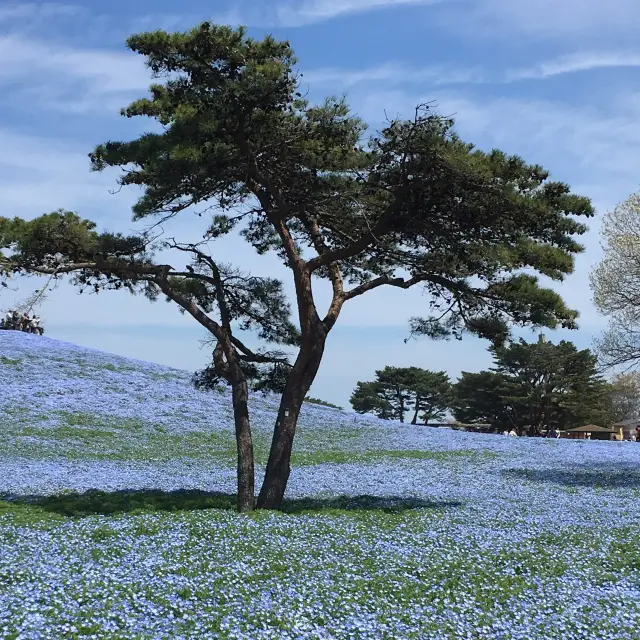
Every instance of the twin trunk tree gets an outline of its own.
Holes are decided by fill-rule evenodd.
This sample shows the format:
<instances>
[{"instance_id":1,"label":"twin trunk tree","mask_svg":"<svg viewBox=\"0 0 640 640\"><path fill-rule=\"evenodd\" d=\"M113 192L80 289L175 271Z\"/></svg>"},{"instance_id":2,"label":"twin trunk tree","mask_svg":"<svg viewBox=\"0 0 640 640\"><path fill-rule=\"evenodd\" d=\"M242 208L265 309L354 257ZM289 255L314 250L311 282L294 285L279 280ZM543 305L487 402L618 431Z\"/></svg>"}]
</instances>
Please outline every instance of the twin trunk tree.
<instances>
[{"instance_id":1,"label":"twin trunk tree","mask_svg":"<svg viewBox=\"0 0 640 640\"><path fill-rule=\"evenodd\" d=\"M383 419L396 419L403 423L406 411L413 410L411 424L416 425L419 417L425 425L432 419L441 418L449 407L449 398L450 384L448 375L444 372L434 372L414 367L387 367L375 372L376 380L372 382L358 382L350 400L355 411L359 413L372 413Z\"/></svg>"},{"instance_id":2,"label":"twin trunk tree","mask_svg":"<svg viewBox=\"0 0 640 640\"><path fill-rule=\"evenodd\" d=\"M134 220L155 216L162 221L201 207L215 211L203 236L188 242L168 242L161 248L195 259L188 269L177 269L153 260L154 244L146 233L134 238L95 232L93 224L61 213L40 223L49 233L38 236L38 221L3 220L0 224L0 247L10 248L10 255L0 254L0 271L7 273L74 273L78 285L142 291L152 299L163 293L210 332L216 343L217 372L232 385L238 452L238 503L241 510L253 509L253 460L245 374L241 363L282 364L282 354L250 351L233 333L240 326L256 329L266 343L293 345L298 351L289 367L276 420L264 481L256 504L261 508L280 508L290 472L290 458L300 408L320 366L327 339L345 303L380 287L423 287L432 307L429 316L412 319L413 332L437 338L460 337L464 329L497 341L506 339L508 324L575 327L577 313L567 308L555 292L540 287L531 269L559 281L573 269L573 255L583 249L572 237L587 229L572 216L592 216L590 200L571 194L567 185L549 181L545 170L498 151L482 152L459 140L451 122L420 106L410 120L392 120L365 144L366 125L352 114L343 100L329 99L314 107L301 97L290 44L267 37L259 42L247 37L245 30L204 23L185 33L150 32L129 37L128 48L145 56L153 77L166 79L151 86L150 96L133 102L121 112L127 117L147 116L163 125L160 133L147 133L132 141L101 144L89 155L94 170L125 168L118 184L139 186L144 193L133 208ZM277 310L266 300L253 307L253 289L242 294L242 279L215 275L221 268L208 246L236 231L260 253L275 252L292 278L295 290L296 327L292 330L284 308L269 332L269 315ZM314 296L313 281L328 280L332 294L328 309L319 311Z\"/></svg>"}]
</instances>

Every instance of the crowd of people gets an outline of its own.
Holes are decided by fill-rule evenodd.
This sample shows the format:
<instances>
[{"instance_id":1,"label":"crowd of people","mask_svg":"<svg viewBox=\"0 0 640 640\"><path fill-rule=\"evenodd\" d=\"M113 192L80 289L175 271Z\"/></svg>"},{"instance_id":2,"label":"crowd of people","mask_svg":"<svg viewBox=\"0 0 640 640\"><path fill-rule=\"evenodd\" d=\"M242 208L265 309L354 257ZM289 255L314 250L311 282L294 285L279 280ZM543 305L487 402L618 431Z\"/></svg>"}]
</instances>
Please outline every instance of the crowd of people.
<instances>
[{"instance_id":1,"label":"crowd of people","mask_svg":"<svg viewBox=\"0 0 640 640\"><path fill-rule=\"evenodd\" d=\"M42 327L40 317L34 314L31 318L27 312L21 313L15 310L10 310L0 322L0 329L9 330L17 330L34 334L43 335L45 329Z\"/></svg>"}]
</instances>

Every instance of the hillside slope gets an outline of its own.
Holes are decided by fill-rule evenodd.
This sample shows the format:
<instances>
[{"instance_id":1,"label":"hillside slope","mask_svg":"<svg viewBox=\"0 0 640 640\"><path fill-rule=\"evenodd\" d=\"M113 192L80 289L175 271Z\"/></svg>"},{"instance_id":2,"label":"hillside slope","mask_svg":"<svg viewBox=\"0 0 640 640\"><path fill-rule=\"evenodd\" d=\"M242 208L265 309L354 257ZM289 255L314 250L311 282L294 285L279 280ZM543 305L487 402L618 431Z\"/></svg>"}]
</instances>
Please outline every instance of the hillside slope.
<instances>
[{"instance_id":1,"label":"hillside slope","mask_svg":"<svg viewBox=\"0 0 640 640\"><path fill-rule=\"evenodd\" d=\"M50 484L31 485L20 475L20 490L54 490L58 483L55 470L65 467L65 483L69 473L80 473L81 487L119 487L158 486L233 489L235 450L230 393L197 391L190 383L191 373L109 354L52 339L18 332L0 331L0 375L3 382L0 397L0 453L4 466L38 461L38 474ZM477 463L484 470L489 463L496 471L541 466L549 471L566 472L568 463L581 472L590 473L609 463L636 469L640 458L640 448L631 443L549 441L542 439L519 439L410 426L369 416L357 416L309 403L303 409L294 447L292 495L332 491L423 495L427 486L430 496L442 490L460 494L460 483L468 481L463 494L478 488ZM249 404L259 464L265 462L279 398L255 393ZM423 485L418 478L437 461L440 473ZM3 473L0 484L10 482L17 474ZM442 464L456 477L444 478ZM356 474L344 465L361 464ZM394 469L392 476L379 472L382 467ZM404 477L397 471L406 466L411 470Z\"/></svg>"},{"instance_id":2,"label":"hillside slope","mask_svg":"<svg viewBox=\"0 0 640 640\"><path fill-rule=\"evenodd\" d=\"M0 638L229 638L249 640L409 639L562 640L636 640L640 624L640 448L637 444L513 438L414 427L353 416L311 404L303 408L285 514L240 515L217 507L231 504L235 484L233 427L229 394L199 392L191 387L189 373L93 351L51 339L0 330ZM278 399L256 395L250 401L259 459L263 463Z\"/></svg>"}]
</instances>

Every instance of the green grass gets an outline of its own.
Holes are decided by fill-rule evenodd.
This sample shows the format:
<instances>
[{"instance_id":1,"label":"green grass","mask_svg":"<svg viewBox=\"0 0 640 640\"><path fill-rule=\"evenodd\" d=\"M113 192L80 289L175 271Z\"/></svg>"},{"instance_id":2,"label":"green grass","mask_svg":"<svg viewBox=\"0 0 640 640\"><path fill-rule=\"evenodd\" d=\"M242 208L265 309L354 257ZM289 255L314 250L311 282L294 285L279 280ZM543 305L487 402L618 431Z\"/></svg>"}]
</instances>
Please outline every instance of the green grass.
<instances>
[{"instance_id":1,"label":"green grass","mask_svg":"<svg viewBox=\"0 0 640 640\"><path fill-rule=\"evenodd\" d=\"M0 422L4 437L0 444L0 451L32 459L72 459L130 461L169 461L177 459L199 460L229 468L236 463L236 445L232 431L208 430L194 430L177 434L171 432L164 426L133 418L124 419L87 412L54 411L47 415L33 414L26 406L6 411ZM414 460L454 463L458 461L473 463L492 458L497 455L487 450L454 450L448 451L397 449L376 449L371 441L371 432L366 428L353 427L332 431L330 435L323 428L300 428L291 461L294 466L310 466L324 464L370 464L387 461ZM270 433L254 430L253 438L256 465L266 465L271 437Z\"/></svg>"},{"instance_id":2,"label":"green grass","mask_svg":"<svg viewBox=\"0 0 640 640\"><path fill-rule=\"evenodd\" d=\"M441 462L449 460L465 459L473 460L489 459L498 456L493 452L486 450L452 450L448 451L426 450L374 450L355 453L337 449L335 450L324 450L304 452L294 452L292 456L292 464L303 466L308 465L315 465L328 463L339 464L356 463L354 464L370 463L399 460L431 460Z\"/></svg>"}]
</instances>

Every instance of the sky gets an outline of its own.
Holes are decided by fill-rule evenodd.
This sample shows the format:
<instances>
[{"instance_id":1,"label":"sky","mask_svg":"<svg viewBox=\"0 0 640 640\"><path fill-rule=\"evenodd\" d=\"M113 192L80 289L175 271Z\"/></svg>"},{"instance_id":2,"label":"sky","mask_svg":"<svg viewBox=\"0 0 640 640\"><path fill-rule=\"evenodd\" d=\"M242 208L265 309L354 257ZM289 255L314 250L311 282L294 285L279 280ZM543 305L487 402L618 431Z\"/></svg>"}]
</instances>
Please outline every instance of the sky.
<instances>
[{"instance_id":1,"label":"sky","mask_svg":"<svg viewBox=\"0 0 640 640\"><path fill-rule=\"evenodd\" d=\"M99 229L127 232L143 229L148 223L132 223L131 207L139 195L133 187L117 191L117 172L90 173L87 153L106 140L128 140L154 128L153 121L120 117L119 108L146 94L151 79L142 57L125 49L126 36L153 29L185 30L206 19L222 24L245 24L254 38L272 35L290 42L297 55L304 88L313 102L329 95L346 95L353 111L377 129L388 116L411 116L417 103L432 102L440 113L454 116L459 134L485 151L496 147L546 167L555 179L569 183L575 192L591 198L598 212L582 240L587 250L577 258L575 273L556 287L570 306L580 311L579 331L546 332L550 340L571 339L582 348L588 348L607 324L592 305L588 274L601 255L599 229L602 215L640 188L640 48L637 43L640 16L634 0L308 0L254 0L242 2L144 0L97 3L85 0L69 4L0 1L0 215L30 218L64 207L98 223ZM445 370L455 379L462 371L477 371L492 365L485 341L469 337L460 342L434 342L424 339L406 342L409 317L428 312L428 300L419 292L382 288L349 302L328 340L325 356L310 394L346 407L356 381L373 379L375 370L390 365ZM97 349L192 371L211 361L204 331L196 322L162 300L155 303L120 292L81 295L67 283L50 293L40 310L47 335ZM273 256L260 257L236 237L215 245L215 255L257 275L282 275L290 292L290 277ZM39 281L32 278L1 294L0 309L7 309L38 287ZM170 230L187 238L197 229L192 215L178 220ZM327 301L327 288L317 287L321 308ZM527 329L519 335L532 340L536 334Z\"/></svg>"}]
</instances>

